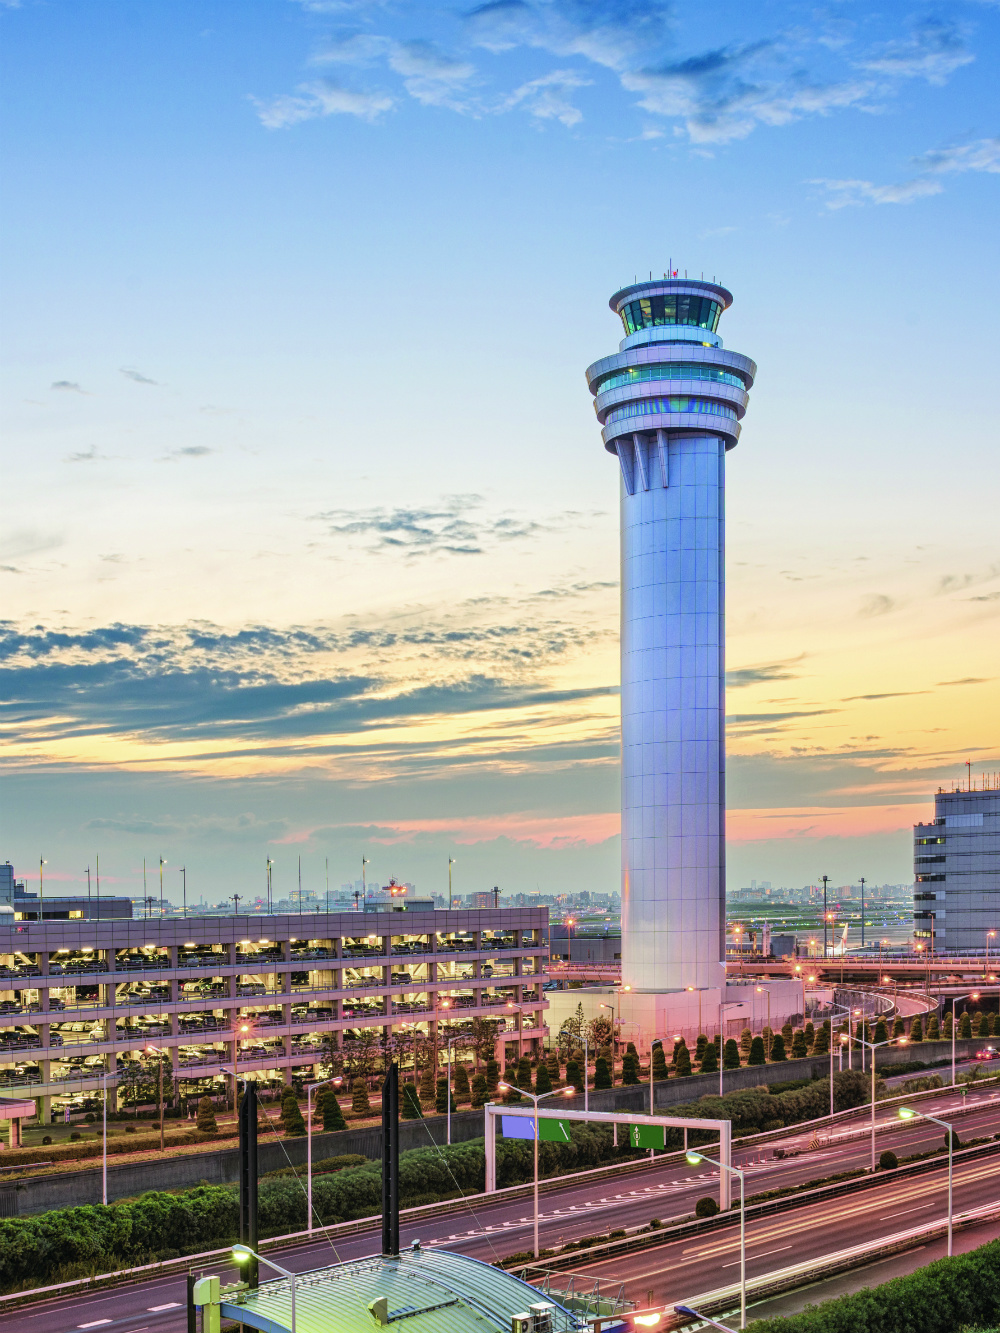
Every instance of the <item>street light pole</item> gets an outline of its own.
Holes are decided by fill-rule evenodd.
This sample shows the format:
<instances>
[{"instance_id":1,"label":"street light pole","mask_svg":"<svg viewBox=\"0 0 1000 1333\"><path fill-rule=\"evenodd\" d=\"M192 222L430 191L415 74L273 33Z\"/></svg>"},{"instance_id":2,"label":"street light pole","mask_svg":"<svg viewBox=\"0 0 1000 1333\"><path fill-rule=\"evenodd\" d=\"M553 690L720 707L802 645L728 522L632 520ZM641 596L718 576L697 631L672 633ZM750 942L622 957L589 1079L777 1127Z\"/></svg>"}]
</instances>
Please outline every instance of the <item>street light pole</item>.
<instances>
[{"instance_id":1,"label":"street light pole","mask_svg":"<svg viewBox=\"0 0 1000 1333\"><path fill-rule=\"evenodd\" d=\"M313 1228L312 1175L312 1094L317 1088L329 1085L338 1086L343 1082L342 1077L338 1076L307 1085L307 1115L306 1119L307 1127L307 1232L311 1235Z\"/></svg>"},{"instance_id":2,"label":"street light pole","mask_svg":"<svg viewBox=\"0 0 1000 1333\"><path fill-rule=\"evenodd\" d=\"M871 1172L875 1173L875 1079L876 1075L875 1064L875 1051L882 1046L893 1044L906 1044L906 1038L889 1038L886 1042L873 1043L867 1042L862 1038L858 1038L863 1047L867 1047L871 1052Z\"/></svg>"},{"instance_id":3,"label":"street light pole","mask_svg":"<svg viewBox=\"0 0 1000 1333\"><path fill-rule=\"evenodd\" d=\"M250 1247L240 1244L232 1245L232 1253L236 1263L241 1264L252 1258L256 1259L259 1263L263 1263L276 1271L284 1277L290 1280L291 1300L291 1310L290 1333L296 1333L296 1275L292 1272L253 1251Z\"/></svg>"},{"instance_id":4,"label":"street light pole","mask_svg":"<svg viewBox=\"0 0 1000 1333\"><path fill-rule=\"evenodd\" d=\"M448 860L448 884L449 888L448 903L449 911L452 907L452 867L455 862L455 858L449 857Z\"/></svg>"},{"instance_id":5,"label":"street light pole","mask_svg":"<svg viewBox=\"0 0 1000 1333\"><path fill-rule=\"evenodd\" d=\"M824 929L824 961L826 961L828 954L827 929L828 929L827 918L827 896L828 876L825 874L821 877L823 886L823 907Z\"/></svg>"},{"instance_id":6,"label":"street light pole","mask_svg":"<svg viewBox=\"0 0 1000 1333\"><path fill-rule=\"evenodd\" d=\"M746 1329L746 1246L745 1223L745 1179L744 1172L696 1152L686 1152L686 1161L692 1165L707 1164L738 1176L740 1184L740 1270L741 1304L740 1329Z\"/></svg>"},{"instance_id":7,"label":"street light pole","mask_svg":"<svg viewBox=\"0 0 1000 1333\"><path fill-rule=\"evenodd\" d=\"M948 1153L949 1159L948 1182L948 1230L947 1255L951 1258L953 1251L953 1145L954 1134L953 1125L925 1112L904 1107L899 1107L898 1112L899 1117L905 1121L917 1117L925 1119L945 1128L948 1134Z\"/></svg>"},{"instance_id":8,"label":"street light pole","mask_svg":"<svg viewBox=\"0 0 1000 1333\"><path fill-rule=\"evenodd\" d=\"M833 1056L834 1040L833 1017L834 1012L847 1013L850 1018L850 1010L837 1006L831 1007L830 1024L829 1057L830 1065L829 1085L830 1093L830 1116L834 1116L834 1092L833 1069Z\"/></svg>"},{"instance_id":9,"label":"street light pole","mask_svg":"<svg viewBox=\"0 0 1000 1333\"><path fill-rule=\"evenodd\" d=\"M864 933L865 925L865 876L860 876L861 896L861 947L864 951L865 943Z\"/></svg>"},{"instance_id":10,"label":"street light pole","mask_svg":"<svg viewBox=\"0 0 1000 1333\"><path fill-rule=\"evenodd\" d=\"M366 868L369 862L368 858L362 856L362 910L367 913Z\"/></svg>"},{"instance_id":11,"label":"street light pole","mask_svg":"<svg viewBox=\"0 0 1000 1333\"><path fill-rule=\"evenodd\" d=\"M720 1005L720 1040L719 1063L719 1093L720 1099L723 1095L723 1079L724 1063L723 1058L726 1043L724 1033L724 1022L723 1013L727 1008L736 1007L742 1007L743 1002L725 1002Z\"/></svg>"},{"instance_id":12,"label":"street light pole","mask_svg":"<svg viewBox=\"0 0 1000 1333\"><path fill-rule=\"evenodd\" d=\"M538 1105L540 1101L555 1095L573 1096L575 1089L558 1089L547 1093L535 1094L500 1081L498 1088L505 1091L514 1090L531 1099L536 1110L533 1118L533 1228L534 1258L539 1259L539 1215L538 1192L538 1158L539 1128Z\"/></svg>"},{"instance_id":13,"label":"street light pole","mask_svg":"<svg viewBox=\"0 0 1000 1333\"><path fill-rule=\"evenodd\" d=\"M181 867L180 872L182 876L182 903L183 901L182 915L186 920L186 867Z\"/></svg>"}]
</instances>

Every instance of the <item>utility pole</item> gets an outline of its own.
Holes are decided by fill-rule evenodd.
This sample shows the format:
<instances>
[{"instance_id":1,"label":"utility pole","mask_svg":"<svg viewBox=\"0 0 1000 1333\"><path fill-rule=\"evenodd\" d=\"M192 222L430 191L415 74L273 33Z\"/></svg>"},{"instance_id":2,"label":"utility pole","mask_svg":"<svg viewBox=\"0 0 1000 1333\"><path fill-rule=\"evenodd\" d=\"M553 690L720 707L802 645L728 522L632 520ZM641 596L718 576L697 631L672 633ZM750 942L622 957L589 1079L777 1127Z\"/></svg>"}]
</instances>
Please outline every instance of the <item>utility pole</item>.
<instances>
[{"instance_id":1,"label":"utility pole","mask_svg":"<svg viewBox=\"0 0 1000 1333\"><path fill-rule=\"evenodd\" d=\"M91 913L91 873L89 864L86 871L88 890L88 919L90 919Z\"/></svg>"},{"instance_id":2,"label":"utility pole","mask_svg":"<svg viewBox=\"0 0 1000 1333\"><path fill-rule=\"evenodd\" d=\"M369 862L368 858L362 857L362 910L367 913L367 899L366 876L366 867Z\"/></svg>"},{"instance_id":3,"label":"utility pole","mask_svg":"<svg viewBox=\"0 0 1000 1333\"><path fill-rule=\"evenodd\" d=\"M234 902L235 905L234 910L234 914L238 915L238 905L240 900L242 896L238 894L235 894L231 896L230 900Z\"/></svg>"},{"instance_id":4,"label":"utility pole","mask_svg":"<svg viewBox=\"0 0 1000 1333\"><path fill-rule=\"evenodd\" d=\"M865 876L860 877L861 895L861 947L864 951L865 943L865 937L864 933L865 929Z\"/></svg>"},{"instance_id":5,"label":"utility pole","mask_svg":"<svg viewBox=\"0 0 1000 1333\"><path fill-rule=\"evenodd\" d=\"M824 930L824 961L828 958L828 941L827 896L828 876L825 874L821 877L823 886L823 908Z\"/></svg>"},{"instance_id":6,"label":"utility pole","mask_svg":"<svg viewBox=\"0 0 1000 1333\"><path fill-rule=\"evenodd\" d=\"M267 904L268 914L272 913L272 873L273 861L269 858L266 859L266 874Z\"/></svg>"},{"instance_id":7,"label":"utility pole","mask_svg":"<svg viewBox=\"0 0 1000 1333\"><path fill-rule=\"evenodd\" d=\"M43 866L47 863L44 858L40 858L39 867L40 894L39 897L39 910L38 919L40 924L44 921L44 911Z\"/></svg>"},{"instance_id":8,"label":"utility pole","mask_svg":"<svg viewBox=\"0 0 1000 1333\"><path fill-rule=\"evenodd\" d=\"M182 910L182 915L186 920L186 867L181 867L179 872L182 876L182 901L183 905Z\"/></svg>"},{"instance_id":9,"label":"utility pole","mask_svg":"<svg viewBox=\"0 0 1000 1333\"><path fill-rule=\"evenodd\" d=\"M452 867L454 863L454 858L449 857L448 862L448 887L449 891L448 896L448 907L450 911L452 907Z\"/></svg>"}]
</instances>

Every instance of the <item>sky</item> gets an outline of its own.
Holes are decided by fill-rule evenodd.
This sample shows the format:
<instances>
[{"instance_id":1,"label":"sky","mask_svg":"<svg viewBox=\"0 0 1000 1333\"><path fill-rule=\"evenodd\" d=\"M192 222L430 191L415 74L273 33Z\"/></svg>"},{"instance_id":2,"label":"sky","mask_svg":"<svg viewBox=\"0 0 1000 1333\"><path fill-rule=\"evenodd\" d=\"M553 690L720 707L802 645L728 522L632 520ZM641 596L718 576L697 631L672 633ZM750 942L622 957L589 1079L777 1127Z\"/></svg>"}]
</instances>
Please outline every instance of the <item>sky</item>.
<instances>
[{"instance_id":1,"label":"sky","mask_svg":"<svg viewBox=\"0 0 1000 1333\"><path fill-rule=\"evenodd\" d=\"M117 0L0 2L3 330L0 694L0 851L32 885L80 886L99 855L105 891L141 892L143 857L178 900L183 866L191 898L262 892L271 857L276 893L307 888L394 876L424 891L472 891L609 891L618 887L618 474L602 445L583 371L624 336L607 300L617 288L668 267L725 283L735 296L718 333L760 366L739 445L727 456L729 885L910 880L912 824L930 814L935 787L1000 769L1000 546L995 408L1000 167L1000 3L890 4L627 0L512 0L444 6L374 0Z\"/></svg>"}]
</instances>

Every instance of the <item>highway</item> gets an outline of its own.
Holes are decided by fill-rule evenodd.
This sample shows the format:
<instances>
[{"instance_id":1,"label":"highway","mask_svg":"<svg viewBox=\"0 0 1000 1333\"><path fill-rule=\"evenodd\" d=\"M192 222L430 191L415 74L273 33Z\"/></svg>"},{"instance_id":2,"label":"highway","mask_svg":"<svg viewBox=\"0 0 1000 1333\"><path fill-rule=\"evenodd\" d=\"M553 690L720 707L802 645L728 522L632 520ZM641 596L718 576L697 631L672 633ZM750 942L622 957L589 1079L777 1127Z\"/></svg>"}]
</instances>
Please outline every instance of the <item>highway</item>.
<instances>
[{"instance_id":1,"label":"highway","mask_svg":"<svg viewBox=\"0 0 1000 1333\"><path fill-rule=\"evenodd\" d=\"M627 1176L569 1182L562 1190L541 1195L540 1238L542 1246L556 1246L578 1237L689 1215L697 1198L717 1193L717 1177L709 1168L656 1164ZM941 1173L906 1181L887 1175L882 1186L861 1196L809 1206L752 1224L752 1273L785 1266L815 1232L816 1255L897 1229L894 1220L940 1216L945 1204ZM121 1288L53 1299L3 1313L4 1333L74 1333L92 1328L117 1333L184 1333L184 1278L173 1276L139 1281ZM630 1296L645 1301L648 1290L677 1299L725 1283L732 1274L730 1247L737 1243L728 1229L697 1241L690 1239L600 1266L582 1266L576 1271L609 1274L628 1283ZM447 1246L487 1261L531 1247L531 1199L482 1202L467 1211L443 1211L438 1218L400 1226L403 1246L418 1238L426 1246ZM862 1136L777 1161L771 1157L773 1145L751 1152L734 1152L734 1165L747 1170L747 1194L792 1185L869 1164L869 1139ZM325 1239L281 1250L279 1262L298 1272L378 1251L381 1235L374 1229L333 1243ZM876 1138L878 1152L889 1146L900 1156L940 1145L943 1131L925 1121L899 1122L893 1109L878 1111L878 1122L894 1125ZM995 1199L999 1160L969 1164L956 1173L956 1209ZM983 1091L967 1093L970 1110L958 1122L962 1140L1000 1132L1000 1093ZM924 1106L944 1119L963 1104L962 1094L947 1089ZM840 1136L865 1128L865 1109L835 1131ZM783 1137L781 1147L807 1146L813 1130ZM235 1270L215 1262L208 1268L236 1281Z\"/></svg>"}]
</instances>

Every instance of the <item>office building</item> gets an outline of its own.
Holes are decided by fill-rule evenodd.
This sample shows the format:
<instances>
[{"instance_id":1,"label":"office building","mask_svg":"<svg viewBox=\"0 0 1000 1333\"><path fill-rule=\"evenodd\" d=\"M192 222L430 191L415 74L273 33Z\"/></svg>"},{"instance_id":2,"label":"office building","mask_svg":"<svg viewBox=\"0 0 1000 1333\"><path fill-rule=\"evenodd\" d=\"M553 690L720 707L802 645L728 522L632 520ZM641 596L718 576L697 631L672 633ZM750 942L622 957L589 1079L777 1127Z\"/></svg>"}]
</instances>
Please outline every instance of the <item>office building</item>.
<instances>
[{"instance_id":1,"label":"office building","mask_svg":"<svg viewBox=\"0 0 1000 1333\"><path fill-rule=\"evenodd\" d=\"M935 817L931 823L914 825L914 937L930 951L966 954L997 950L1000 962L1000 785L986 778L980 790L939 790L935 795Z\"/></svg>"}]
</instances>

